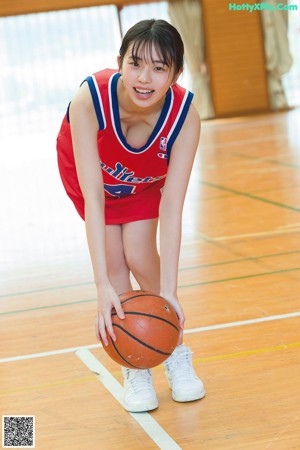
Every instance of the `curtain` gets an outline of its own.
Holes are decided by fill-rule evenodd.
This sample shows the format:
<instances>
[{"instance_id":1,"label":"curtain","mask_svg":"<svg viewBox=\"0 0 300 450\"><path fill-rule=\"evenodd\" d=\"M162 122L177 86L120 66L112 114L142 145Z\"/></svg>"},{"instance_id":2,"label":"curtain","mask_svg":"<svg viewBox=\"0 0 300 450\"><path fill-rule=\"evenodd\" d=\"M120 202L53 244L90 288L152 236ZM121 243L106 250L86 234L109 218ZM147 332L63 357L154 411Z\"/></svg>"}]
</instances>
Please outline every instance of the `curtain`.
<instances>
[{"instance_id":1,"label":"curtain","mask_svg":"<svg viewBox=\"0 0 300 450\"><path fill-rule=\"evenodd\" d=\"M173 24L177 28L181 35L185 46L185 58L191 74L192 84L192 90L195 94L194 103L202 119L211 118L215 116L212 100L208 73L205 61L204 38L202 23L202 14L200 0L169 0L169 15Z\"/></svg>"},{"instance_id":2,"label":"curtain","mask_svg":"<svg viewBox=\"0 0 300 450\"><path fill-rule=\"evenodd\" d=\"M269 4L273 6L274 10L263 9L261 12L265 51L266 66L268 82L270 105L272 110L287 108L288 105L281 79L282 75L288 72L292 65L293 60L289 50L288 31L288 11L275 10L278 5L277 0L269 0Z\"/></svg>"}]
</instances>

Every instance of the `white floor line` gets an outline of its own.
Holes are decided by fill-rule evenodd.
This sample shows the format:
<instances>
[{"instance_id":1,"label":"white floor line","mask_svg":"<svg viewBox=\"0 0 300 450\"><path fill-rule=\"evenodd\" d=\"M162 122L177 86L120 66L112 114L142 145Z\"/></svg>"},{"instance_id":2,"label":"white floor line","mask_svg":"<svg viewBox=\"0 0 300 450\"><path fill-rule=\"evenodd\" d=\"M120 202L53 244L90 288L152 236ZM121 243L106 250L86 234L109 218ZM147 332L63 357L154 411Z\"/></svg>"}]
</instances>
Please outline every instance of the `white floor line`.
<instances>
[{"instance_id":1,"label":"white floor line","mask_svg":"<svg viewBox=\"0 0 300 450\"><path fill-rule=\"evenodd\" d=\"M81 360L90 370L98 375L98 379L116 400L123 406L123 388L121 385L112 375L96 358L89 350L83 349L76 351L76 354ZM152 416L147 413L128 413L141 427L160 449L167 450L178 450L182 449L178 445L155 420Z\"/></svg>"},{"instance_id":2,"label":"white floor line","mask_svg":"<svg viewBox=\"0 0 300 450\"><path fill-rule=\"evenodd\" d=\"M266 236L266 237L275 235L280 235L289 234L296 231L299 231L299 226L294 228L288 228L278 227L278 229L262 232L244 234L236 235L231 235L215 237L212 237L202 234L203 237L201 238L188 241L189 240L183 240L181 245L186 246L195 245L204 241L211 242L215 242L231 240L240 239L253 238Z\"/></svg>"},{"instance_id":3,"label":"white floor line","mask_svg":"<svg viewBox=\"0 0 300 450\"><path fill-rule=\"evenodd\" d=\"M36 358L51 356L53 356L66 353L72 353L77 351L81 349L91 349L100 348L103 346L100 344L93 344L91 345L83 346L79 346L75 347L56 350L51 351L32 354L3 358L0 359L0 363L12 362L17 361Z\"/></svg>"},{"instance_id":4,"label":"white floor line","mask_svg":"<svg viewBox=\"0 0 300 450\"><path fill-rule=\"evenodd\" d=\"M227 328L246 325L266 322L270 321L287 319L295 317L300 317L300 311L296 311L298 312L293 312L279 315L267 316L265 317L246 320L226 323L184 330L184 334L189 334L210 331ZM67 353L75 352L81 349L91 349L100 348L102 344L95 344L79 347L68 348L39 353L17 356L2 358L0 359L0 363L4 363L17 361L36 358L57 355Z\"/></svg>"},{"instance_id":5,"label":"white floor line","mask_svg":"<svg viewBox=\"0 0 300 450\"><path fill-rule=\"evenodd\" d=\"M270 316L259 318L246 320L221 324L209 326L190 329L185 330L183 334L191 334L193 333L209 331L218 329L222 329L231 327L242 326L246 325L259 323L271 321L278 320L286 319L300 316L300 311L296 312L279 315Z\"/></svg>"}]
</instances>

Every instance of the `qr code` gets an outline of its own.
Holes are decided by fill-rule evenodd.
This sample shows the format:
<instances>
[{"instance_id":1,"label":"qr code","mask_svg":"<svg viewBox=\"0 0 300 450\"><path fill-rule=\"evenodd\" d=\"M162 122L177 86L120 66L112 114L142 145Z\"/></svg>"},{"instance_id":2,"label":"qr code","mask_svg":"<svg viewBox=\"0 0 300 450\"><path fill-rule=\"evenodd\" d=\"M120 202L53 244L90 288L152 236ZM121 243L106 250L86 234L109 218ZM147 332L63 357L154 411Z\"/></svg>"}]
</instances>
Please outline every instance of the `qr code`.
<instances>
[{"instance_id":1,"label":"qr code","mask_svg":"<svg viewBox=\"0 0 300 450\"><path fill-rule=\"evenodd\" d=\"M2 448L35 448L35 416L10 416L2 416Z\"/></svg>"}]
</instances>

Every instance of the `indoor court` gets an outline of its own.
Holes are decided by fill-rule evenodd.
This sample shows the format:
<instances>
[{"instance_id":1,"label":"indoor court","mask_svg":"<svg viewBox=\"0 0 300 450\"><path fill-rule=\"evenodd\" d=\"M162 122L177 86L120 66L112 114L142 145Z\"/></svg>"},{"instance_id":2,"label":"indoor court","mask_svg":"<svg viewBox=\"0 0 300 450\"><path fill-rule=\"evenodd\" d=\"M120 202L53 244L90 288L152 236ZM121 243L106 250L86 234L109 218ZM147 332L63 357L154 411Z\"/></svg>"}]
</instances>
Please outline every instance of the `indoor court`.
<instances>
[{"instance_id":1,"label":"indoor court","mask_svg":"<svg viewBox=\"0 0 300 450\"><path fill-rule=\"evenodd\" d=\"M39 111L41 126L39 130L16 113L8 118L0 138L3 154L0 181L2 194L1 223L1 384L0 395L1 415L35 416L35 448L39 450L135 450L160 448L164 450L300 450L300 302L300 109L296 106L284 111L202 121L202 133L184 208L178 293L186 315L184 342L194 351L194 366L206 389L206 397L199 401L183 404L173 402L162 365L152 370L160 408L150 413L127 413L122 406L122 376L120 367L109 358L96 340L94 332L96 297L83 223L63 190L57 169L55 141L62 113Z\"/></svg>"}]
</instances>

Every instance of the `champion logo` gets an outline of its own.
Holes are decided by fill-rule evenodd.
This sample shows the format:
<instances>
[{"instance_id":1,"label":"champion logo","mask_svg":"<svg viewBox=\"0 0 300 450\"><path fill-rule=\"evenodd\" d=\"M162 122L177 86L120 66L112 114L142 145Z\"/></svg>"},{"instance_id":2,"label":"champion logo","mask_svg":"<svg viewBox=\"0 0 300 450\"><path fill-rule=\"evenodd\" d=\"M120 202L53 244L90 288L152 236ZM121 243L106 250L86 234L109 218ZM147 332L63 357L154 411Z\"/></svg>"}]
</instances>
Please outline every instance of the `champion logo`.
<instances>
[{"instance_id":1,"label":"champion logo","mask_svg":"<svg viewBox=\"0 0 300 450\"><path fill-rule=\"evenodd\" d=\"M162 159L168 159L168 157L167 153L157 153L157 156Z\"/></svg>"}]
</instances>

